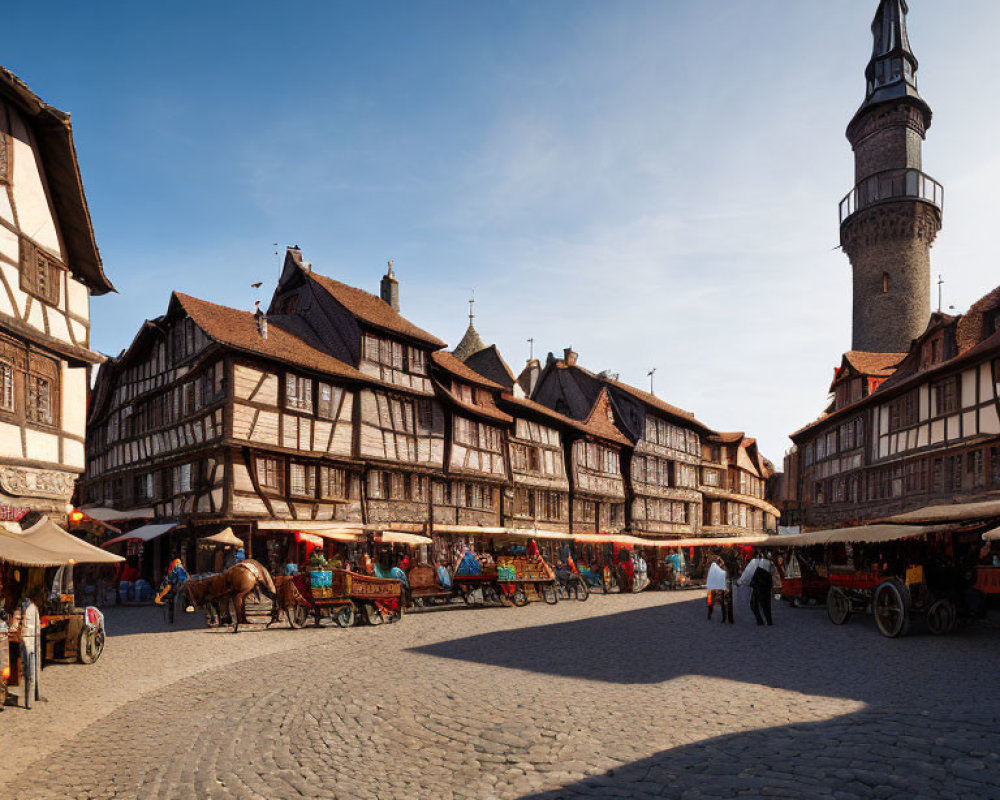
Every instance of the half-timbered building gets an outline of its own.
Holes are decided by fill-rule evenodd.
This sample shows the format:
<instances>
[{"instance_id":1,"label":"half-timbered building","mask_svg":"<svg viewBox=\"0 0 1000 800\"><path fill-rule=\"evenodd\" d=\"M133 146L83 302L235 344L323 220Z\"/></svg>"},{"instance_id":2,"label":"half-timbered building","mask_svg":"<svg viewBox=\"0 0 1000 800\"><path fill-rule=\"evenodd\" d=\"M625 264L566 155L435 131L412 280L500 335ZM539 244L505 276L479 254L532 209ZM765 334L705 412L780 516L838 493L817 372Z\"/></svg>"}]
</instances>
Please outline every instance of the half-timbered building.
<instances>
[{"instance_id":1,"label":"half-timbered building","mask_svg":"<svg viewBox=\"0 0 1000 800\"><path fill-rule=\"evenodd\" d=\"M809 527L857 523L928 505L1000 496L1000 425L998 383L1000 379L1000 287L982 298L962 316L933 314L926 329L872 394L840 406L835 400L821 418L793 434L798 475L797 499L803 524Z\"/></svg>"},{"instance_id":2,"label":"half-timbered building","mask_svg":"<svg viewBox=\"0 0 1000 800\"><path fill-rule=\"evenodd\" d=\"M580 428L566 430L567 463L571 492L570 515L571 530L575 533L622 533L627 527L625 474L623 468L631 443L616 425L616 416L607 387L601 385L595 376L576 365L577 354L568 348L563 359L549 358L536 383L531 399L581 423Z\"/></svg>"},{"instance_id":3,"label":"half-timbered building","mask_svg":"<svg viewBox=\"0 0 1000 800\"><path fill-rule=\"evenodd\" d=\"M702 497L699 491L699 477L702 460L702 438L712 433L693 414L671 405L657 397L611 377L605 377L602 382L608 387L618 422L634 444L628 458L630 494L629 531L641 536L660 537L665 535L696 536L702 531Z\"/></svg>"},{"instance_id":4,"label":"half-timbered building","mask_svg":"<svg viewBox=\"0 0 1000 800\"><path fill-rule=\"evenodd\" d=\"M9 519L34 510L64 522L77 476L84 471L87 393L89 369L103 358L90 347L90 297L114 290L104 273L84 193L68 114L46 104L12 73L0 67L0 333L0 516Z\"/></svg>"},{"instance_id":5,"label":"half-timbered building","mask_svg":"<svg viewBox=\"0 0 1000 800\"><path fill-rule=\"evenodd\" d=\"M359 371L367 378L357 397L355 456L366 464L364 491L365 522L421 531L432 518L430 498L432 476L443 474L445 453L445 422L443 408L435 393L431 375L431 355L444 347L444 342L416 326L399 313L399 286L390 264L379 297L314 272L297 247L288 249L283 271L270 306L268 318L292 317L321 341L325 351Z\"/></svg>"},{"instance_id":6,"label":"half-timbered building","mask_svg":"<svg viewBox=\"0 0 1000 800\"><path fill-rule=\"evenodd\" d=\"M440 351L432 354L434 381L446 412L446 441L445 476L433 481L432 492L434 530L447 533L468 533L480 528L502 528L505 491L510 483L507 434L514 419L497 407L496 397L502 388L466 366L451 353Z\"/></svg>"},{"instance_id":7,"label":"half-timbered building","mask_svg":"<svg viewBox=\"0 0 1000 800\"><path fill-rule=\"evenodd\" d=\"M768 482L774 474L773 465L760 454L756 441L742 433L724 433L712 432L703 440L699 490L703 498L702 532L708 536L736 536L770 534L775 533L781 512L767 497Z\"/></svg>"}]
</instances>

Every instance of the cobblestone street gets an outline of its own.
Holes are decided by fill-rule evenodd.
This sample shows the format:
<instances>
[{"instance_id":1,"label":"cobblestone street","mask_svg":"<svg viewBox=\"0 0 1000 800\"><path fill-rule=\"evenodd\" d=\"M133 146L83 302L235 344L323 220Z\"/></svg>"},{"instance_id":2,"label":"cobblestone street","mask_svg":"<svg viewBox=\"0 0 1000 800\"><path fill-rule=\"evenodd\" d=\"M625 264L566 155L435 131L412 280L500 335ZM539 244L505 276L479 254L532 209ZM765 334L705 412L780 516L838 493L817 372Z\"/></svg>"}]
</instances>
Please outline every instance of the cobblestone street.
<instances>
[{"instance_id":1,"label":"cobblestone street","mask_svg":"<svg viewBox=\"0 0 1000 800\"><path fill-rule=\"evenodd\" d=\"M290 631L248 628L237 635L191 627L168 632L154 608L110 610L110 637L104 658L95 666L52 666L41 677L45 702L31 712L9 707L0 717L6 756L0 795L17 798L367 798L532 798L621 797L1000 798L1000 704L993 689L1000 634L988 627L970 628L944 640L920 634L896 641L880 638L869 618L834 628L822 609L777 609L774 628L758 628L740 605L735 627L705 622L702 593L681 592L605 597L524 608L416 612L392 627Z\"/></svg>"}]
</instances>

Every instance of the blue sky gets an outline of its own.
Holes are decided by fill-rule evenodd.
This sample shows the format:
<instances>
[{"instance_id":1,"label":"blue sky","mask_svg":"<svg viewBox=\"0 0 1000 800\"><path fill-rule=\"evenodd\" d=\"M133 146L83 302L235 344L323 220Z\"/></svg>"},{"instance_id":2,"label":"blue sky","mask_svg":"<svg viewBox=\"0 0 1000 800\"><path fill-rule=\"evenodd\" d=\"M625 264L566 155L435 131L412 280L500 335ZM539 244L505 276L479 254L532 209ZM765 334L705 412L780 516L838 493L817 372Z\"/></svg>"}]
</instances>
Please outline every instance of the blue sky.
<instances>
[{"instance_id":1,"label":"blue sky","mask_svg":"<svg viewBox=\"0 0 1000 800\"><path fill-rule=\"evenodd\" d=\"M243 309L268 296L279 270L274 245L298 244L318 271L375 292L387 259L394 258L405 315L455 345L465 329L468 293L476 289L477 327L487 342L497 342L515 371L523 364L531 336L540 355L573 345L584 365L648 387L647 371L656 366L656 393L722 430L747 430L777 462L788 445L786 435L820 413L834 366L850 343L850 268L838 250L837 202L852 187L852 155L843 130L861 100L876 0L677 0L464 2L23 3L6 10L3 63L49 102L72 113L84 180L105 265L120 294L94 299L93 345L112 355L128 344L143 319L161 314L173 288ZM945 278L945 303L962 309L1000 282L993 258L1000 245L993 188L1000 180L1000 159L993 145L1000 114L987 82L995 73L993 35L1000 25L1000 6L990 0L964 0L961 4L911 0L910 36L920 63L920 90L936 112L923 167L948 187L945 223L931 260ZM248 284L266 281L259 296Z\"/></svg>"}]
</instances>

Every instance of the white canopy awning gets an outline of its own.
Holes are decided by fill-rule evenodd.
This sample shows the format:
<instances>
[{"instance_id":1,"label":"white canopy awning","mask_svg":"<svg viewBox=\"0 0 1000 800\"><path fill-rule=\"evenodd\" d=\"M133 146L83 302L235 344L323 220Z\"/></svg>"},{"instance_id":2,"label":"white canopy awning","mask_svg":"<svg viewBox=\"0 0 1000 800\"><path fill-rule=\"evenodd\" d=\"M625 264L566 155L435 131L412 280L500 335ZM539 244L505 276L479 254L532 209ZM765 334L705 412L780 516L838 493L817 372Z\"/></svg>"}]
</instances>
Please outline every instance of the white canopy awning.
<instances>
[{"instance_id":1,"label":"white canopy awning","mask_svg":"<svg viewBox=\"0 0 1000 800\"><path fill-rule=\"evenodd\" d=\"M200 544L243 547L244 543L241 539L237 538L229 526L221 531L211 536L203 537L198 540Z\"/></svg>"},{"instance_id":2,"label":"white canopy awning","mask_svg":"<svg viewBox=\"0 0 1000 800\"><path fill-rule=\"evenodd\" d=\"M990 530L983 534L983 539L987 541L1000 541L1000 528L995 528Z\"/></svg>"},{"instance_id":3,"label":"white canopy awning","mask_svg":"<svg viewBox=\"0 0 1000 800\"><path fill-rule=\"evenodd\" d=\"M132 540L138 540L144 542L150 541L178 527L178 523L157 523L153 524L147 524L105 542L103 545L105 547L125 541Z\"/></svg>"},{"instance_id":4,"label":"white canopy awning","mask_svg":"<svg viewBox=\"0 0 1000 800\"><path fill-rule=\"evenodd\" d=\"M153 509L149 508L142 508L127 510L121 510L103 507L85 507L76 509L91 519L100 522L112 522L136 519L151 519L155 517L155 513Z\"/></svg>"},{"instance_id":5,"label":"white canopy awning","mask_svg":"<svg viewBox=\"0 0 1000 800\"><path fill-rule=\"evenodd\" d=\"M109 553L67 532L43 515L34 525L17 535L24 541L42 550L48 551L64 558L67 563L117 563L123 560L120 556Z\"/></svg>"},{"instance_id":6,"label":"white canopy awning","mask_svg":"<svg viewBox=\"0 0 1000 800\"><path fill-rule=\"evenodd\" d=\"M931 526L876 524L846 528L820 530L791 536L777 536L769 537L765 545L778 547L791 546L804 546L839 543L878 543L920 537L930 534L952 530L954 526L946 525Z\"/></svg>"},{"instance_id":7,"label":"white canopy awning","mask_svg":"<svg viewBox=\"0 0 1000 800\"><path fill-rule=\"evenodd\" d=\"M383 543L394 544L404 544L414 546L431 544L433 540L429 537L401 531L386 530L382 532L381 538Z\"/></svg>"},{"instance_id":8,"label":"white canopy awning","mask_svg":"<svg viewBox=\"0 0 1000 800\"><path fill-rule=\"evenodd\" d=\"M334 532L360 534L363 530L361 523L340 523L332 521L297 520L270 520L261 520L256 523L259 530L273 530L294 532L303 531L318 533L323 532Z\"/></svg>"},{"instance_id":9,"label":"white canopy awning","mask_svg":"<svg viewBox=\"0 0 1000 800\"><path fill-rule=\"evenodd\" d=\"M894 524L932 524L948 522L960 523L965 522L974 522L1000 516L1000 500L928 506L881 520L878 522Z\"/></svg>"}]
</instances>

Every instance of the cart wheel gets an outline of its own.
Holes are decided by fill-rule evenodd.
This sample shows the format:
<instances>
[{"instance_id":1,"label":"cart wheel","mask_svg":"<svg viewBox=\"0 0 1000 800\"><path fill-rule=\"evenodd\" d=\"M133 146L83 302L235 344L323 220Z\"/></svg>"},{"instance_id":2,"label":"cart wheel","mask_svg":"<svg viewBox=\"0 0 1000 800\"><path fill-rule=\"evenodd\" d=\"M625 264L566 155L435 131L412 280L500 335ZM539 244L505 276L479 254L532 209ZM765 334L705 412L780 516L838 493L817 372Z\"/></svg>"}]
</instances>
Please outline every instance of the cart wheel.
<instances>
[{"instance_id":1,"label":"cart wheel","mask_svg":"<svg viewBox=\"0 0 1000 800\"><path fill-rule=\"evenodd\" d=\"M851 614L851 607L850 600L841 589L835 587L830 589L827 599L827 609L830 620L836 625L842 625L849 621Z\"/></svg>"},{"instance_id":2,"label":"cart wheel","mask_svg":"<svg viewBox=\"0 0 1000 800\"><path fill-rule=\"evenodd\" d=\"M498 605L502 604L502 596L495 584L484 584L482 588L482 593L484 605Z\"/></svg>"},{"instance_id":3,"label":"cart wheel","mask_svg":"<svg viewBox=\"0 0 1000 800\"><path fill-rule=\"evenodd\" d=\"M957 610L954 603L948 599L941 599L934 602L927 611L926 620L928 628L933 635L947 635L954 630L957 620Z\"/></svg>"},{"instance_id":4,"label":"cart wheel","mask_svg":"<svg viewBox=\"0 0 1000 800\"><path fill-rule=\"evenodd\" d=\"M908 632L910 625L910 594L908 589L896 579L891 579L883 582L876 587L873 599L873 611L879 631L888 638L896 638L904 635Z\"/></svg>"},{"instance_id":5,"label":"cart wheel","mask_svg":"<svg viewBox=\"0 0 1000 800\"><path fill-rule=\"evenodd\" d=\"M353 604L349 604L342 607L335 613L334 620L337 626L341 628L347 628L351 627L355 624L356 618L355 608Z\"/></svg>"},{"instance_id":6,"label":"cart wheel","mask_svg":"<svg viewBox=\"0 0 1000 800\"><path fill-rule=\"evenodd\" d=\"M96 628L92 629L84 628L80 634L78 642L78 659L81 664L94 664L102 655L105 643L105 631L101 628Z\"/></svg>"},{"instance_id":7,"label":"cart wheel","mask_svg":"<svg viewBox=\"0 0 1000 800\"><path fill-rule=\"evenodd\" d=\"M374 603L365 603L363 606L363 614L366 624L373 626L383 624L385 621L384 617L380 609Z\"/></svg>"},{"instance_id":8,"label":"cart wheel","mask_svg":"<svg viewBox=\"0 0 1000 800\"><path fill-rule=\"evenodd\" d=\"M546 604L555 605L560 601L554 584L550 583L546 583L541 585L541 594Z\"/></svg>"},{"instance_id":9,"label":"cart wheel","mask_svg":"<svg viewBox=\"0 0 1000 800\"><path fill-rule=\"evenodd\" d=\"M524 589L519 586L514 592L511 598L514 606L518 607L522 607L527 605L529 601L526 593Z\"/></svg>"},{"instance_id":10,"label":"cart wheel","mask_svg":"<svg viewBox=\"0 0 1000 800\"><path fill-rule=\"evenodd\" d=\"M23 675L22 684L24 696L25 709L31 709L34 701L35 685L35 676L34 661L36 657L34 653L26 653L23 659Z\"/></svg>"},{"instance_id":11,"label":"cart wheel","mask_svg":"<svg viewBox=\"0 0 1000 800\"><path fill-rule=\"evenodd\" d=\"M299 604L295 604L290 608L286 610L289 625L291 629L299 629L303 628L307 620L309 611L307 607Z\"/></svg>"},{"instance_id":12,"label":"cart wheel","mask_svg":"<svg viewBox=\"0 0 1000 800\"><path fill-rule=\"evenodd\" d=\"M577 601L583 602L587 600L589 596L589 589L585 581L580 578L575 583L575 597Z\"/></svg>"}]
</instances>

